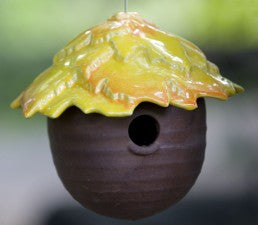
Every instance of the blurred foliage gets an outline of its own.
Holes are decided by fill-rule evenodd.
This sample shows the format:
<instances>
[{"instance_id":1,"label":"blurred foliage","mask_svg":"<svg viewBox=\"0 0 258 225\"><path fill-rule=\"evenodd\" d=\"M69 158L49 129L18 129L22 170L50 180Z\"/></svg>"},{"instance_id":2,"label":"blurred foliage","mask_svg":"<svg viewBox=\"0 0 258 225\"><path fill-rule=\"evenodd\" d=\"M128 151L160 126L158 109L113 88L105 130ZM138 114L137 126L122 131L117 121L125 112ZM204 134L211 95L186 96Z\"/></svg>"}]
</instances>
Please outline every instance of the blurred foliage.
<instances>
[{"instance_id":1,"label":"blurred foliage","mask_svg":"<svg viewBox=\"0 0 258 225\"><path fill-rule=\"evenodd\" d=\"M0 111L3 108L8 109L8 105L13 98L31 82L34 77L35 77L50 64L54 54L78 34L88 28L105 20L116 12L123 10L123 0L78 0L74 1L66 0L0 0L0 7L0 76L1 80L0 85ZM138 11L142 16L158 25L165 30L182 36L194 42L203 48L209 51L237 52L254 50L258 50L258 0L182 0L178 1L172 0L129 0L129 7L130 11Z\"/></svg>"}]
</instances>

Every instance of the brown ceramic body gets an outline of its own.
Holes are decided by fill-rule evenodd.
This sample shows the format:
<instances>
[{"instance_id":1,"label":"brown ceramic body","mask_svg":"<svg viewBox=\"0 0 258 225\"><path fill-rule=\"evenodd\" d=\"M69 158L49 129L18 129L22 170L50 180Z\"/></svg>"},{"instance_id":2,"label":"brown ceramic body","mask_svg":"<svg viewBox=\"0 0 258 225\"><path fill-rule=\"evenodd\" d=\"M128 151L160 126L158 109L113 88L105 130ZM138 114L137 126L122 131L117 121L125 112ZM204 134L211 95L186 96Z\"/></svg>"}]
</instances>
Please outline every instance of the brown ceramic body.
<instances>
[{"instance_id":1,"label":"brown ceramic body","mask_svg":"<svg viewBox=\"0 0 258 225\"><path fill-rule=\"evenodd\" d=\"M206 139L206 116L204 99L198 100L199 108L193 111L188 111L172 106L165 108L149 103L140 104L131 117L111 118L96 114L85 115L77 108L69 108L59 119L48 119L48 125L50 141L54 161L58 174L66 188L77 201L87 208L106 216L128 219L138 219L150 216L171 206L184 197L194 184L201 170L204 158ZM128 134L128 127L132 120L141 115L150 115L159 122L159 134L155 142L147 147L141 147L134 144Z\"/></svg>"}]
</instances>

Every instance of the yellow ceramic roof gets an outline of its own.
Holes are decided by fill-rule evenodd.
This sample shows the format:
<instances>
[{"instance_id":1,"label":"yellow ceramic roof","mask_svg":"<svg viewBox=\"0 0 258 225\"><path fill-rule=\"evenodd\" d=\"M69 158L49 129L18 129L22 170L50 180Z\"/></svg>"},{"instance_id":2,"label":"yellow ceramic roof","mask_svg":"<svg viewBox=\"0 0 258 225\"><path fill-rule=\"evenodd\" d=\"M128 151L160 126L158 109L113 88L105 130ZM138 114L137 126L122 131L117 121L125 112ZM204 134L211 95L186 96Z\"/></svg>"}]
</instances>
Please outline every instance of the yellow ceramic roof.
<instances>
[{"instance_id":1,"label":"yellow ceramic roof","mask_svg":"<svg viewBox=\"0 0 258 225\"><path fill-rule=\"evenodd\" d=\"M144 20L136 13L118 13L102 24L97 26L82 33L70 43L54 57L53 65L37 77L33 82L12 104L13 108L22 107L25 117L30 117L38 112L50 117L55 118L72 105L76 106L86 113L96 112L109 116L127 116L132 114L136 106L142 102L152 102L164 107L172 105L189 110L197 108L196 98L208 96L225 100L230 96L242 92L243 88L222 77L217 66L207 60L202 51L194 44L180 37L161 31L154 25Z\"/></svg>"}]
</instances>

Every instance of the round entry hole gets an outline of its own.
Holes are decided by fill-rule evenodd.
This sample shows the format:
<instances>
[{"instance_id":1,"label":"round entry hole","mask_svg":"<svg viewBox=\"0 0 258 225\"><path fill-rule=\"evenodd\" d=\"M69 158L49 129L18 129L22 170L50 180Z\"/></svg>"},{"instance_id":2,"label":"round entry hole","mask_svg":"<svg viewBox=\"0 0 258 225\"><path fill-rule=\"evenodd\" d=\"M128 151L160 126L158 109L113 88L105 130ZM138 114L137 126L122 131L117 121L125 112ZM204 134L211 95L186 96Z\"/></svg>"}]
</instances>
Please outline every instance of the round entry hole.
<instances>
[{"instance_id":1,"label":"round entry hole","mask_svg":"<svg viewBox=\"0 0 258 225\"><path fill-rule=\"evenodd\" d=\"M128 131L130 139L137 145L140 146L148 146L154 143L157 138L159 134L159 125L157 121L152 117L148 115L141 115L132 120L129 126Z\"/></svg>"}]
</instances>

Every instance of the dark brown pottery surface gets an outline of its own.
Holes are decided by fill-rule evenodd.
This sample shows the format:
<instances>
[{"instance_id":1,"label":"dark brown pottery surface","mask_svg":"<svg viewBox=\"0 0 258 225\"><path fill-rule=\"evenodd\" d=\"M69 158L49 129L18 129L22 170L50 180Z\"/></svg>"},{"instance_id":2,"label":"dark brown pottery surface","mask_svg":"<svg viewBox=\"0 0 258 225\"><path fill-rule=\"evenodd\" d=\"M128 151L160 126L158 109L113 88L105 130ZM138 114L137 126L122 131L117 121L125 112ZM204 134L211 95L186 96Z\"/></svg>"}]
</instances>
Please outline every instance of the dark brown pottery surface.
<instances>
[{"instance_id":1,"label":"dark brown pottery surface","mask_svg":"<svg viewBox=\"0 0 258 225\"><path fill-rule=\"evenodd\" d=\"M203 163L206 143L206 115L204 99L198 99L199 108L193 111L188 111L172 106L165 108L149 103L143 103L138 106L132 116L119 118L106 117L99 114L85 114L75 107L69 109L57 119L48 119L48 128L53 158L58 174L66 188L74 198L84 206L100 214L112 217L135 220L147 217L166 209L174 204L184 197L194 184L200 172Z\"/></svg>"}]
</instances>

